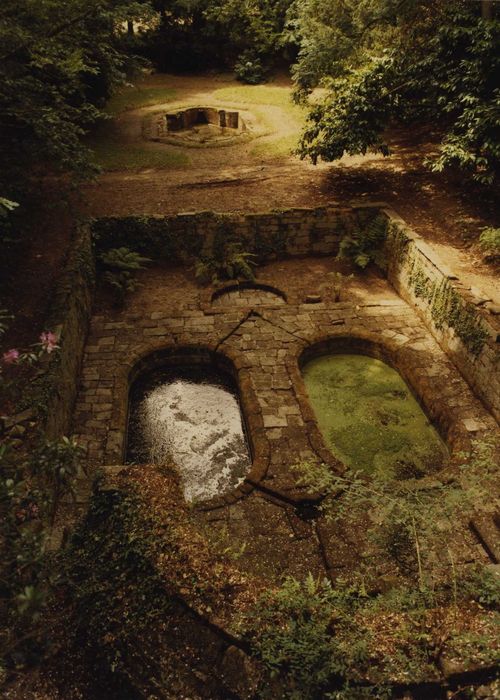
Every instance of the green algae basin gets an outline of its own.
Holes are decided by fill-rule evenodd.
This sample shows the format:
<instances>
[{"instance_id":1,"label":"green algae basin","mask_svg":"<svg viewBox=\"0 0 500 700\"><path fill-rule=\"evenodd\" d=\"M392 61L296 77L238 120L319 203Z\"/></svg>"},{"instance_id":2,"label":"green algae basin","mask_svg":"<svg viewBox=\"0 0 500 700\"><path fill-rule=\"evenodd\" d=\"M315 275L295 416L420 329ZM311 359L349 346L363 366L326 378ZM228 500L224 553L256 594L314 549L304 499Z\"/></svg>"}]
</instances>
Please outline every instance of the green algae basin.
<instances>
[{"instance_id":1,"label":"green algae basin","mask_svg":"<svg viewBox=\"0 0 500 700\"><path fill-rule=\"evenodd\" d=\"M398 372L380 360L357 354L335 354L320 357L310 361L303 367L302 372L309 398L314 409L317 421L326 443L334 455L348 467L385 478L407 479L420 477L439 469L448 456L446 446L424 413L408 387Z\"/></svg>"}]
</instances>

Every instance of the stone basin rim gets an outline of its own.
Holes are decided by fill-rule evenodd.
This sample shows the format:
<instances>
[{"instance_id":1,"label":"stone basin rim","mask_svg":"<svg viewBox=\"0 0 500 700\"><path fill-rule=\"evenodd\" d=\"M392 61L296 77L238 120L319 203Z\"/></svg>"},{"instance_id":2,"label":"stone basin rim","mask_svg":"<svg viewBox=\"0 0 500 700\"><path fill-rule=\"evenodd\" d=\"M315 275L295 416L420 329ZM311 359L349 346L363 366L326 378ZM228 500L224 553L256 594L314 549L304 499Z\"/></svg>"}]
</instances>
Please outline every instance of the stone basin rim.
<instances>
[{"instance_id":1,"label":"stone basin rim","mask_svg":"<svg viewBox=\"0 0 500 700\"><path fill-rule=\"evenodd\" d=\"M294 375L294 382L299 389L298 398L303 414L311 415L312 409L303 378L303 369L307 363L322 356L340 354L357 354L380 360L398 372L419 404L429 421L436 429L448 450L450 463L462 451L467 451L471 448L470 438L462 428L454 415L453 409L445 404L431 403L429 393L418 387L418 372L414 372L414 352L411 347L391 346L390 342L374 337L342 334L318 338L297 353ZM323 448L321 452L331 454L323 439L316 420L314 418L313 425L309 424L309 428L314 434L314 438Z\"/></svg>"},{"instance_id":2,"label":"stone basin rim","mask_svg":"<svg viewBox=\"0 0 500 700\"><path fill-rule=\"evenodd\" d=\"M164 346L139 358L129 370L128 375L127 407L124 438L122 446L122 462L125 463L129 442L129 432L131 401L131 394L134 384L143 377L159 369L186 369L194 367L211 369L229 377L239 404L244 435L248 446L251 465L243 483L234 490L193 506L203 510L211 510L246 497L264 477L267 471L269 446L268 442L259 429L259 424L252 407L257 402L252 388L247 384L243 392L238 370L232 358L220 351L203 345Z\"/></svg>"},{"instance_id":3,"label":"stone basin rim","mask_svg":"<svg viewBox=\"0 0 500 700\"><path fill-rule=\"evenodd\" d=\"M249 281L242 281L240 282L231 282L216 290L212 293L210 301L212 303L223 296L235 291L244 290L254 290L267 292L282 299L287 303L288 301L286 293L273 285Z\"/></svg>"}]
</instances>

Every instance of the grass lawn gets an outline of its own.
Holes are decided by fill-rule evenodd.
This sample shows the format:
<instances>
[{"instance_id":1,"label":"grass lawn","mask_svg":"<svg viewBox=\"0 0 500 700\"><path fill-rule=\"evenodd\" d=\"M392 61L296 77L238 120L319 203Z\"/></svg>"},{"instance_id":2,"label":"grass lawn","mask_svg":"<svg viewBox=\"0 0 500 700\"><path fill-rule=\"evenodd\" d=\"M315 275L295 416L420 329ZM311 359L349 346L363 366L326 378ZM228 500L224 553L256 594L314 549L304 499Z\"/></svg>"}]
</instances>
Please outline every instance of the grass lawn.
<instances>
[{"instance_id":1,"label":"grass lawn","mask_svg":"<svg viewBox=\"0 0 500 700\"><path fill-rule=\"evenodd\" d=\"M287 108L291 108L295 107L291 99L292 92L291 88L262 85L252 86L247 85L222 88L214 91L213 95L217 100L225 101L249 104L266 105L273 105Z\"/></svg>"},{"instance_id":2,"label":"grass lawn","mask_svg":"<svg viewBox=\"0 0 500 700\"><path fill-rule=\"evenodd\" d=\"M290 133L255 145L250 152L252 156L266 158L288 157L297 146L302 129L304 125L307 108L293 103L291 98L292 92L291 88L263 85L256 86L237 86L218 89L214 93L214 98L231 103L253 105L257 107L264 106L278 106L285 112L290 124L295 128L294 133ZM272 130L273 124L266 115L265 109L260 109L258 112L263 122Z\"/></svg>"},{"instance_id":3,"label":"grass lawn","mask_svg":"<svg viewBox=\"0 0 500 700\"><path fill-rule=\"evenodd\" d=\"M298 145L299 139L299 133L298 133L276 138L276 139L258 143L250 150L251 156L265 158L278 158L290 156Z\"/></svg>"},{"instance_id":4,"label":"grass lawn","mask_svg":"<svg viewBox=\"0 0 500 700\"><path fill-rule=\"evenodd\" d=\"M106 103L105 112L111 115L116 115L126 111L148 106L170 102L176 97L176 90L171 88L157 87L147 87L133 86L124 88L111 97L111 99Z\"/></svg>"},{"instance_id":5,"label":"grass lawn","mask_svg":"<svg viewBox=\"0 0 500 700\"><path fill-rule=\"evenodd\" d=\"M141 144L122 143L106 134L94 135L87 145L93 152L96 163L105 171L133 171L147 168L166 169L188 167L190 162L188 156L183 153L166 148L153 149Z\"/></svg>"}]
</instances>

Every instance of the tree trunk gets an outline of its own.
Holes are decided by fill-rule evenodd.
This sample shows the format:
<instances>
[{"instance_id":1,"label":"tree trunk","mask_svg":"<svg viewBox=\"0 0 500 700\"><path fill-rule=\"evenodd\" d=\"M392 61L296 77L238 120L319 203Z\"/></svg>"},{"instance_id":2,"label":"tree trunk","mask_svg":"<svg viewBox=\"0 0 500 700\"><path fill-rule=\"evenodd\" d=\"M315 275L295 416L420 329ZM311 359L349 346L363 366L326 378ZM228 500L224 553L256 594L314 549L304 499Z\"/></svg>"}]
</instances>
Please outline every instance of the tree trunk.
<instances>
[{"instance_id":1,"label":"tree trunk","mask_svg":"<svg viewBox=\"0 0 500 700\"><path fill-rule=\"evenodd\" d=\"M130 35L134 35L134 24L132 20L127 20L127 33Z\"/></svg>"},{"instance_id":2,"label":"tree trunk","mask_svg":"<svg viewBox=\"0 0 500 700\"><path fill-rule=\"evenodd\" d=\"M483 19L491 20L493 17L493 4L492 0L481 0L481 15Z\"/></svg>"}]
</instances>

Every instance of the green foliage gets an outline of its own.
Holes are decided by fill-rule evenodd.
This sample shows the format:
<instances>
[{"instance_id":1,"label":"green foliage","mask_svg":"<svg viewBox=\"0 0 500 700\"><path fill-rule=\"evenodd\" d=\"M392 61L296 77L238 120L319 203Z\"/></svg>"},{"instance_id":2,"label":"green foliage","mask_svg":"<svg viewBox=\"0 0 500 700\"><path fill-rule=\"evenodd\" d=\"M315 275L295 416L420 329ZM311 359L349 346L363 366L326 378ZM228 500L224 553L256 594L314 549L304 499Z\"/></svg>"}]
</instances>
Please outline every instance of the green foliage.
<instances>
[{"instance_id":1,"label":"green foliage","mask_svg":"<svg viewBox=\"0 0 500 700\"><path fill-rule=\"evenodd\" d=\"M369 263L373 262L384 270L386 264L383 249L384 244L387 234L388 225L387 218L382 215L378 215L364 225L360 226L359 230L343 237L340 243L338 257L350 259L359 267L365 269Z\"/></svg>"},{"instance_id":2,"label":"green foliage","mask_svg":"<svg viewBox=\"0 0 500 700\"><path fill-rule=\"evenodd\" d=\"M287 10L292 0L195 0L155 0L154 5L160 16L160 24L145 35L144 52L162 71L177 71L196 70L201 68L233 65L236 58L249 50L267 63L271 63L285 49L288 43L282 34Z\"/></svg>"},{"instance_id":3,"label":"green foliage","mask_svg":"<svg viewBox=\"0 0 500 700\"><path fill-rule=\"evenodd\" d=\"M3 197L0 197L0 218L4 218L9 212L15 210L19 205L19 204Z\"/></svg>"},{"instance_id":4,"label":"green foliage","mask_svg":"<svg viewBox=\"0 0 500 700\"><path fill-rule=\"evenodd\" d=\"M236 78L242 82L249 84L254 85L264 82L265 78L265 71L260 58L250 51L245 51L239 58L234 67Z\"/></svg>"},{"instance_id":5,"label":"green foliage","mask_svg":"<svg viewBox=\"0 0 500 700\"><path fill-rule=\"evenodd\" d=\"M480 246L487 258L494 259L500 256L500 228L489 227L484 229L480 235L479 240Z\"/></svg>"},{"instance_id":6,"label":"green foliage","mask_svg":"<svg viewBox=\"0 0 500 700\"><path fill-rule=\"evenodd\" d=\"M424 300L429 306L431 315L436 328L440 330L446 325L453 329L456 334L472 354L476 356L480 354L488 338L489 334L475 308L463 300L460 295L454 288L447 278L441 282L431 281L424 270L419 265L415 259L411 264L408 282L417 297Z\"/></svg>"},{"instance_id":7,"label":"green foliage","mask_svg":"<svg viewBox=\"0 0 500 700\"><path fill-rule=\"evenodd\" d=\"M330 95L312 110L300 149L301 156L330 161L340 158L344 153L363 154L369 149L389 154L382 132L392 122L431 121L442 130L441 154L429 164L435 171L457 166L483 184L492 184L500 164L498 120L500 92L497 86L500 62L497 50L500 28L499 20L482 21L475 7L458 1L429 6L426 2L393 3L389 2L360 3L375 10L372 16L361 21L352 4L330 0L327 4L334 14L326 22L324 32L306 33L307 42L303 50L310 56L321 51L322 42L329 31L340 35L342 41L336 41L328 59L316 58L314 71L299 62L297 78L299 89L308 89L321 78L329 79ZM374 30L382 22L394 29L377 36ZM305 0L306 8L316 0Z\"/></svg>"},{"instance_id":8,"label":"green foliage","mask_svg":"<svg viewBox=\"0 0 500 700\"><path fill-rule=\"evenodd\" d=\"M494 664L495 621L485 617L480 633L473 631L453 613L446 587L423 593L410 587L395 587L386 593L367 593L362 584L351 585L340 579L333 584L325 580L316 582L310 574L303 582L288 577L279 588L265 592L244 619L244 630L256 653L273 678L263 680L258 697L268 699L278 697L293 700L314 700L319 697L331 700L360 700L364 698L394 698L397 684L415 684L436 676L435 661L446 647L448 654L464 662ZM463 615L470 616L472 609L468 592L461 591L460 600Z\"/></svg>"},{"instance_id":9,"label":"green foliage","mask_svg":"<svg viewBox=\"0 0 500 700\"><path fill-rule=\"evenodd\" d=\"M465 589L470 597L486 607L497 610L500 609L500 572L490 567L478 567L463 582Z\"/></svg>"},{"instance_id":10,"label":"green foliage","mask_svg":"<svg viewBox=\"0 0 500 700\"><path fill-rule=\"evenodd\" d=\"M56 441L35 442L29 456L15 441L11 434L5 436L0 451L0 508L2 515L0 522L0 631L0 661L7 666L13 665L13 655L22 660L27 653L31 658L42 650L44 640L43 616L51 583L51 561L46 546L62 498L72 493L83 452L75 441L66 437Z\"/></svg>"},{"instance_id":11,"label":"green foliage","mask_svg":"<svg viewBox=\"0 0 500 700\"><path fill-rule=\"evenodd\" d=\"M359 606L363 593L354 587L333 587L328 580L316 581L310 573L303 583L288 577L279 589L265 593L252 611L251 635L256 653L273 676L281 675L284 691L280 697L296 700L313 700L318 697L331 697L322 693L336 685L341 686L346 674L359 663L367 659L366 647L368 641L360 638L353 620L354 613Z\"/></svg>"},{"instance_id":12,"label":"green foliage","mask_svg":"<svg viewBox=\"0 0 500 700\"><path fill-rule=\"evenodd\" d=\"M456 523L479 512L494 513L495 505L491 495L497 472L496 461L498 446L492 441L475 444L471 455L463 461L455 477L444 481L431 477L401 481L385 480L375 475L369 480L359 472L349 469L340 477L324 464L308 463L298 465L302 481L315 492L319 491L327 495L322 505L322 511L327 518L336 521L354 513L369 513L373 524L369 534L372 540L396 563L402 574L416 580L421 590L433 585L437 551L449 561L452 571L454 567L452 550L446 544L447 534L451 537L456 528ZM341 493L342 498L331 498Z\"/></svg>"},{"instance_id":13,"label":"green foliage","mask_svg":"<svg viewBox=\"0 0 500 700\"><path fill-rule=\"evenodd\" d=\"M10 322L13 318L12 314L11 314L5 309L0 309L0 340L7 330Z\"/></svg>"},{"instance_id":14,"label":"green foliage","mask_svg":"<svg viewBox=\"0 0 500 700\"><path fill-rule=\"evenodd\" d=\"M124 51L124 33L119 31L120 24L126 17L139 19L149 15L147 4L128 0L91 0L68 0L64 2L44 0L34 3L29 0L3 0L0 21L0 128L2 135L0 145L0 158L2 162L1 189L9 197L25 191L32 177L47 170L72 172L77 178L93 174L94 168L90 165L88 149L82 147L81 136L102 116L99 107L136 63Z\"/></svg>"},{"instance_id":15,"label":"green foliage","mask_svg":"<svg viewBox=\"0 0 500 700\"><path fill-rule=\"evenodd\" d=\"M299 45L298 57L292 71L297 88L297 97L299 98L316 86L327 83L332 78L338 78L362 64L366 56L366 52L375 48L380 44L379 35L383 36L386 42L391 35L394 26L400 18L410 15L413 7L418 4L417 0L296 0L290 7L286 29L290 40Z\"/></svg>"},{"instance_id":16,"label":"green foliage","mask_svg":"<svg viewBox=\"0 0 500 700\"><path fill-rule=\"evenodd\" d=\"M114 292L117 303L123 303L126 294L132 292L139 286L139 282L134 278L133 273L144 268L145 264L152 262L149 258L142 256L138 253L126 247L112 248L104 252L99 254L99 261L103 269L102 279L111 289Z\"/></svg>"},{"instance_id":17,"label":"green foliage","mask_svg":"<svg viewBox=\"0 0 500 700\"><path fill-rule=\"evenodd\" d=\"M34 452L31 459L31 471L37 478L41 478L44 486L51 525L54 521L57 511L62 499L68 495L75 497L75 482L78 476L85 450L73 439L65 436L57 441L47 441Z\"/></svg>"},{"instance_id":18,"label":"green foliage","mask_svg":"<svg viewBox=\"0 0 500 700\"><path fill-rule=\"evenodd\" d=\"M224 280L233 280L242 279L252 281L256 278L251 267L256 264L252 259L255 255L243 251L239 242L227 242L222 245L216 257L198 260L195 265L195 276L203 283L211 282L213 284L217 284Z\"/></svg>"}]
</instances>

